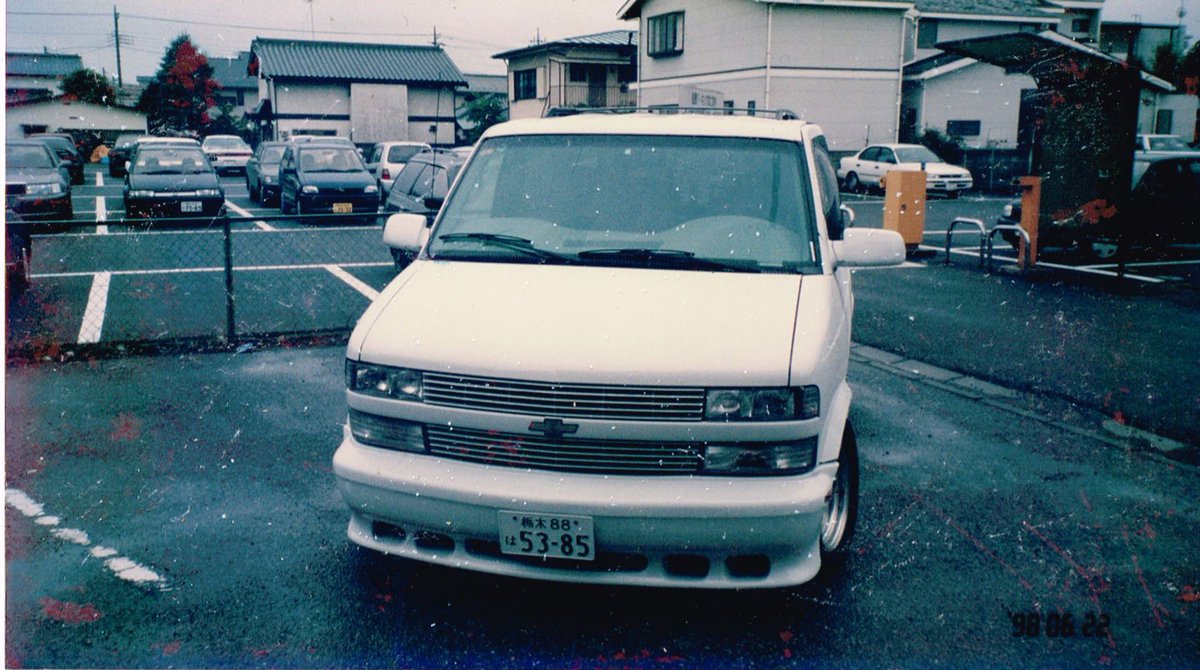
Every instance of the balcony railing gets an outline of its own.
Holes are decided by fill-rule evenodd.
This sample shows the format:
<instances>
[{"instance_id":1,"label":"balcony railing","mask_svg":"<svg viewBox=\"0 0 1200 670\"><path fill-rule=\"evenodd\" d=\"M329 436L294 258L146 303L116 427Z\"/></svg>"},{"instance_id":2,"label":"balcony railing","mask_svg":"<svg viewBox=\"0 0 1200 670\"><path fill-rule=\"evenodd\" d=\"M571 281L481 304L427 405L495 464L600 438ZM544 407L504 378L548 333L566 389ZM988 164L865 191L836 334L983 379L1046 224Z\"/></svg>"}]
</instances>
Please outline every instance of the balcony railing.
<instances>
[{"instance_id":1,"label":"balcony railing","mask_svg":"<svg viewBox=\"0 0 1200 670\"><path fill-rule=\"evenodd\" d=\"M557 85L550 89L548 99L550 106L573 107L620 107L637 105L636 93L625 86L609 86L601 87L593 86L587 83Z\"/></svg>"}]
</instances>

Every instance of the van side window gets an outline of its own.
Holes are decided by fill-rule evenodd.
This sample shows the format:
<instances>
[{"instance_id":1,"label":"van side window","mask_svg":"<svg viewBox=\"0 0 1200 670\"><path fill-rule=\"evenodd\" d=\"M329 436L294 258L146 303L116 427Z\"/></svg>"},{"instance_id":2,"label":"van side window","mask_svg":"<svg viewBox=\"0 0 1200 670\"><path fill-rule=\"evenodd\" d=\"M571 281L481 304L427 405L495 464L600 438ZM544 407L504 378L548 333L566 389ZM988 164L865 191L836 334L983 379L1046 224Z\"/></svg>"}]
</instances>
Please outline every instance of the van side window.
<instances>
[{"instance_id":1,"label":"van side window","mask_svg":"<svg viewBox=\"0 0 1200 670\"><path fill-rule=\"evenodd\" d=\"M837 176L824 137L819 136L813 139L814 159L824 215L831 240L842 240L844 229L844 223L841 210Z\"/></svg>"}]
</instances>

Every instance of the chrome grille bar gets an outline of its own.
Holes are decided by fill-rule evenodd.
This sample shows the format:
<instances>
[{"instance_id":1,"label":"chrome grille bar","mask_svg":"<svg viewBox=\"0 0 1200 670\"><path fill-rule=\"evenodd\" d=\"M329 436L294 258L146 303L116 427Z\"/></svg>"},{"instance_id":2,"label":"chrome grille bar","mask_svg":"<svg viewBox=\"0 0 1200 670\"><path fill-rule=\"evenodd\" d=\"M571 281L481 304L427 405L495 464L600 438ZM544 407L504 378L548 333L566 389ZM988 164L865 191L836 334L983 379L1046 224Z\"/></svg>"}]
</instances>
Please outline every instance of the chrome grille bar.
<instances>
[{"instance_id":1,"label":"chrome grille bar","mask_svg":"<svg viewBox=\"0 0 1200 670\"><path fill-rule=\"evenodd\" d=\"M537 382L466 376L441 373L424 372L424 402L435 405L499 412L580 418L673 421L698 421L703 418L705 390L698 388L629 386Z\"/></svg>"},{"instance_id":2,"label":"chrome grille bar","mask_svg":"<svg viewBox=\"0 0 1200 670\"><path fill-rule=\"evenodd\" d=\"M686 474L699 472L702 466L702 444L571 440L556 441L540 437L431 425L426 427L427 446L431 453L449 458L495 465L574 472L625 474Z\"/></svg>"}]
</instances>

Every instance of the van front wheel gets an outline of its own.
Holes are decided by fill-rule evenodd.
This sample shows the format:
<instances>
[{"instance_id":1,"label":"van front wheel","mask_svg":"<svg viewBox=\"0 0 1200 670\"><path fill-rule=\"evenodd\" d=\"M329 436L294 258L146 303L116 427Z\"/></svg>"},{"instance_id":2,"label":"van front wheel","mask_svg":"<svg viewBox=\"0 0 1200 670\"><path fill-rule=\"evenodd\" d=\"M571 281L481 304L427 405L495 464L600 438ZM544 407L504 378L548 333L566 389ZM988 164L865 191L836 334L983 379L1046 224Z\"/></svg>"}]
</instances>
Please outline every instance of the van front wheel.
<instances>
[{"instance_id":1,"label":"van front wheel","mask_svg":"<svg viewBox=\"0 0 1200 670\"><path fill-rule=\"evenodd\" d=\"M837 472L833 486L826 502L826 507L821 527L820 544L823 574L830 568L835 569L844 558L853 537L857 519L859 491L859 465L855 435L852 427L848 422L844 430Z\"/></svg>"}]
</instances>

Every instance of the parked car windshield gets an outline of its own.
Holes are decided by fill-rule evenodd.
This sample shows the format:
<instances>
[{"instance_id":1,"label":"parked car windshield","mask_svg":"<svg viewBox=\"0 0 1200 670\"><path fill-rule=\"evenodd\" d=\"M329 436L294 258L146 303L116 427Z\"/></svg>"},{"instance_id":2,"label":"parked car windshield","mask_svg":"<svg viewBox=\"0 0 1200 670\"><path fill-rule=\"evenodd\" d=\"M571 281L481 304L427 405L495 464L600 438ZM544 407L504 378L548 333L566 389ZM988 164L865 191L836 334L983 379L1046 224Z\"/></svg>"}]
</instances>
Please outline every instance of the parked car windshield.
<instances>
[{"instance_id":1,"label":"parked car windshield","mask_svg":"<svg viewBox=\"0 0 1200 670\"><path fill-rule=\"evenodd\" d=\"M429 248L430 257L521 262L533 260L609 265L790 272L814 270L817 259L811 201L802 147L792 142L735 138L602 135L504 136L482 143L446 206Z\"/></svg>"},{"instance_id":2,"label":"parked car windshield","mask_svg":"<svg viewBox=\"0 0 1200 670\"><path fill-rule=\"evenodd\" d=\"M1186 151L1191 148L1180 138L1175 136L1163 136L1159 137L1149 137L1149 149L1155 151Z\"/></svg>"},{"instance_id":3,"label":"parked car windshield","mask_svg":"<svg viewBox=\"0 0 1200 670\"><path fill-rule=\"evenodd\" d=\"M11 168L54 168L54 162L47 150L40 146L10 145L6 146L6 165Z\"/></svg>"},{"instance_id":4,"label":"parked car windshield","mask_svg":"<svg viewBox=\"0 0 1200 670\"><path fill-rule=\"evenodd\" d=\"M182 148L156 147L146 146L138 151L136 162L132 171L136 174L188 174L206 172L211 170L202 152L197 148L186 147Z\"/></svg>"},{"instance_id":5,"label":"parked car windshield","mask_svg":"<svg viewBox=\"0 0 1200 670\"><path fill-rule=\"evenodd\" d=\"M388 149L387 161L391 163L403 163L409 161L413 156L428 148L420 145L411 146L398 145L394 145Z\"/></svg>"},{"instance_id":6,"label":"parked car windshield","mask_svg":"<svg viewBox=\"0 0 1200 670\"><path fill-rule=\"evenodd\" d=\"M260 162L267 164L276 164L281 162L282 157L284 150L284 146L272 146L263 149L260 156Z\"/></svg>"},{"instance_id":7,"label":"parked car windshield","mask_svg":"<svg viewBox=\"0 0 1200 670\"><path fill-rule=\"evenodd\" d=\"M245 142L237 138L209 137L203 143L205 149L243 149L247 148Z\"/></svg>"},{"instance_id":8,"label":"parked car windshield","mask_svg":"<svg viewBox=\"0 0 1200 670\"><path fill-rule=\"evenodd\" d=\"M352 172L365 171L366 168L356 150L342 147L307 147L299 150L299 169L303 172Z\"/></svg>"},{"instance_id":9,"label":"parked car windshield","mask_svg":"<svg viewBox=\"0 0 1200 670\"><path fill-rule=\"evenodd\" d=\"M897 147L895 151L899 163L941 163L945 161L927 148L923 147Z\"/></svg>"}]
</instances>

